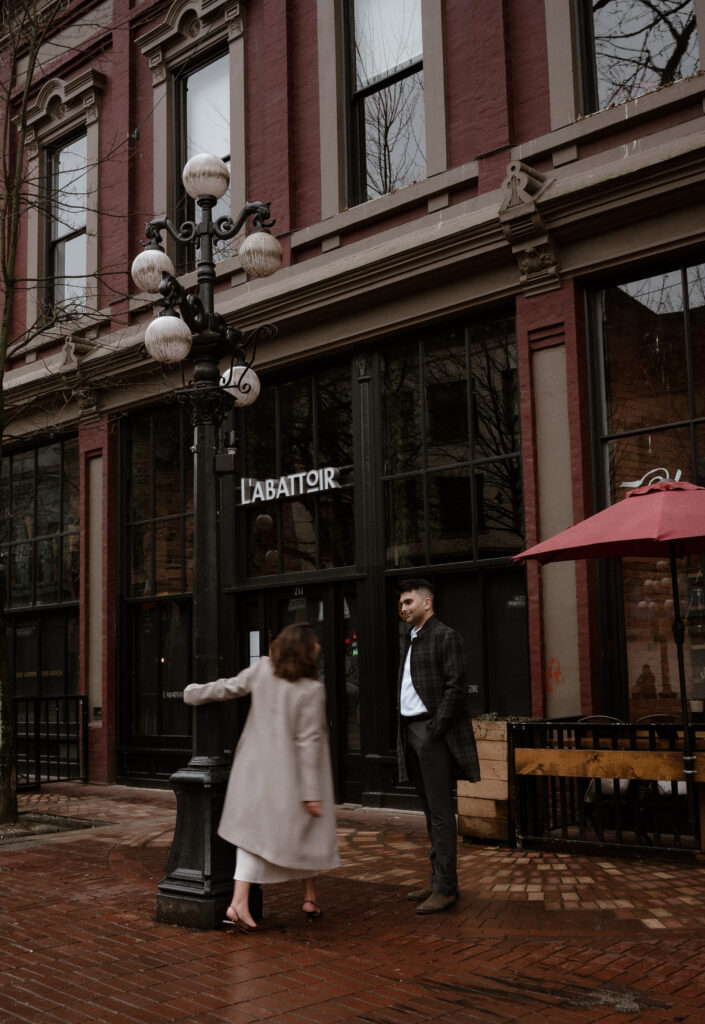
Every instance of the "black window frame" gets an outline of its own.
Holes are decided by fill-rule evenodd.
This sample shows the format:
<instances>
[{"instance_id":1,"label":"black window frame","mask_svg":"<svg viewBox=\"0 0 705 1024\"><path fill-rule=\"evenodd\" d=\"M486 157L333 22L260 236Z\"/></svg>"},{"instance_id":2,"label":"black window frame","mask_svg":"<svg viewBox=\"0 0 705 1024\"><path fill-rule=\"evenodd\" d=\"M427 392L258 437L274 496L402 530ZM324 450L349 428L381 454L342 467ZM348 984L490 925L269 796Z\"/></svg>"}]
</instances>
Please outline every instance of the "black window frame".
<instances>
[{"instance_id":1,"label":"black window frame","mask_svg":"<svg viewBox=\"0 0 705 1024\"><path fill-rule=\"evenodd\" d=\"M698 433L705 428L705 414L697 415L694 402L695 384L688 286L689 268L705 265L705 261L693 259L675 261L664 258L659 265L635 269L587 289L584 298L588 336L590 340L589 381L592 447L592 476L597 508L606 508L611 504L610 447L611 442L658 435L677 430L687 430L690 438L691 461L689 466L679 465L685 480L697 484L705 483L698 475L698 453L703 451L703 444L698 441ZM608 408L605 342L601 299L606 290L675 272L680 273L683 302L683 335L685 371L690 414L687 418L664 422L657 422L614 431L608 430ZM628 721L630 700L629 686L627 628L625 605L624 575L620 558L596 560L595 567L598 595L597 622L603 656L599 681L599 707ZM686 624L688 619L686 602L684 608ZM670 471L676 467L665 466Z\"/></svg>"},{"instance_id":2,"label":"black window frame","mask_svg":"<svg viewBox=\"0 0 705 1024\"><path fill-rule=\"evenodd\" d=\"M84 293L81 299L67 299L57 293L58 282L66 282L66 276L59 273L57 253L70 242L79 237L84 236L86 266L88 238L87 229L88 193L86 189L83 225L64 234L57 238L53 238L53 225L57 220L54 214L55 198L58 192L56 184L60 154L81 139L86 139L86 163L85 167L86 183L88 166L87 145L88 140L87 129L83 128L47 147L44 152L44 169L46 184L46 200L44 209L45 229L45 251L44 256L46 269L44 295L44 308L46 319L52 319L56 310L75 305L75 315L78 316L87 307L88 283L88 276L86 272Z\"/></svg>"},{"instance_id":3,"label":"black window frame","mask_svg":"<svg viewBox=\"0 0 705 1024\"><path fill-rule=\"evenodd\" d=\"M367 168L365 134L365 100L374 95L424 70L423 55L397 67L389 75L380 75L361 89L356 89L356 72L354 0L341 0L344 47L346 110L346 189L348 206L356 206L378 197L368 195L367 182Z\"/></svg>"},{"instance_id":4,"label":"black window frame","mask_svg":"<svg viewBox=\"0 0 705 1024\"><path fill-rule=\"evenodd\" d=\"M189 196L184 187L182 179L182 173L188 157L187 134L187 102L188 80L208 66L229 56L227 45L221 44L200 57L178 67L171 76L171 85L173 101L174 133L174 159L172 163L174 207L177 224L197 220L197 209L195 200ZM175 263L178 275L195 270L196 260L193 246L177 243ZM210 154L221 158L226 164L230 164L230 152ZM214 248L214 258L216 262L225 257L218 252L218 242ZM228 246L232 243L220 243Z\"/></svg>"},{"instance_id":5,"label":"black window frame","mask_svg":"<svg viewBox=\"0 0 705 1024\"><path fill-rule=\"evenodd\" d=\"M240 494L236 492L235 511L238 538L238 577L250 583L259 583L277 578L299 578L309 574L317 578L332 574L338 576L354 572L360 552L356 537L352 536L353 558L335 565L324 565L322 554L321 520L326 518L321 508L338 492L338 487L331 491L315 492L302 499L313 509L313 531L315 538L314 565L309 568L285 569L284 529L283 516L285 507L302 498L281 498L272 502L265 501L253 506L243 506L240 502ZM350 360L337 363L322 365L295 376L275 376L262 383L262 390L271 395L274 403L275 459L270 476L278 477L291 471L282 462L286 441L283 435L281 390L304 381L308 382L311 416L311 465L310 470L325 468L329 464L320 449L318 392L320 379L334 372L347 373L350 389L350 439L352 462L334 468L340 470L338 482L341 490L352 494L351 507L354 521L355 515L355 482L354 478L355 440L353 377ZM250 557L247 545L250 539L249 515L268 516L272 519L271 536L277 556L272 572L254 573L250 571ZM248 439L253 429L251 409L238 410L238 435L240 439L239 475L235 485L239 488L239 479L250 477Z\"/></svg>"},{"instance_id":6,"label":"black window frame","mask_svg":"<svg viewBox=\"0 0 705 1024\"><path fill-rule=\"evenodd\" d=\"M397 340L397 346L417 346L419 375L419 412L421 424L418 434L420 465L392 473L383 464L380 479L385 495L383 502L385 521L387 513L388 485L398 483L408 487L411 481L418 481L421 486L423 523L422 535L424 550L424 559L401 566L391 565L385 555L385 570L388 574L415 575L421 572L436 573L446 568L457 568L462 565L479 566L505 563L524 546L525 526L521 432L519 406L518 367L511 370L511 388L505 371L501 377L502 400L507 404L508 390L512 391L516 447L503 453L483 454L477 450L481 418L473 379L472 330L482 330L487 324L515 321L513 311L505 310L474 320L446 324L445 328L462 334L465 348L465 385L467 408L467 458L439 465L429 459L428 450L431 438L429 428L430 417L426 402L427 392L425 373L425 344L438 338L443 330L443 325L421 330L411 337ZM438 478L451 471L468 472L470 484L471 507L468 513L472 523L471 548L467 558L444 561L435 556L433 551L430 485ZM500 465L514 467L521 495L521 543L517 544L517 551L501 555L486 555L481 550L480 535L488 529L484 513L483 493L487 473ZM381 406L379 412L381 425L385 423L384 367L380 387ZM515 357L519 354L514 326ZM383 442L386 446L386 427L383 426ZM385 353L393 343L391 339Z\"/></svg>"},{"instance_id":7,"label":"black window frame","mask_svg":"<svg viewBox=\"0 0 705 1024\"><path fill-rule=\"evenodd\" d=\"M12 524L12 500L13 466L16 459L31 456L33 461L32 508L31 536L20 538L10 536L12 526L8 525L8 537L0 541L0 557L4 566L3 595L5 613L19 613L37 609L46 610L78 606L79 597L64 598L64 585L63 576L65 547L70 537L80 543L80 505L75 528L68 528L64 520L66 509L65 490L67 481L66 466L66 446L70 443L76 446L76 488L80 487L80 459L77 435L70 435L29 448L15 450L3 456L3 465L9 467L8 478L8 491L10 498L10 507L1 511ZM45 532L40 535L36 533L37 515L37 496L39 472L38 462L40 451L60 444L59 487L58 501L61 519L59 529ZM37 568L39 561L38 551L41 546L52 541L57 543L60 552L54 600L38 599L37 588ZM28 545L31 550L31 575L29 600L14 604L12 582L10 576L13 549ZM78 547L78 578L80 586L80 547Z\"/></svg>"},{"instance_id":8,"label":"black window frame","mask_svg":"<svg viewBox=\"0 0 705 1024\"><path fill-rule=\"evenodd\" d=\"M573 0L574 17L577 33L577 49L579 80L579 91L581 114L586 115L627 102L653 90L648 89L636 92L628 97L614 101L606 107L601 106L599 96L599 86L595 54L595 41L593 7L592 0ZM698 27L696 2L692 0L693 8L694 30L697 38ZM674 76L654 88L662 88L682 79Z\"/></svg>"}]
</instances>

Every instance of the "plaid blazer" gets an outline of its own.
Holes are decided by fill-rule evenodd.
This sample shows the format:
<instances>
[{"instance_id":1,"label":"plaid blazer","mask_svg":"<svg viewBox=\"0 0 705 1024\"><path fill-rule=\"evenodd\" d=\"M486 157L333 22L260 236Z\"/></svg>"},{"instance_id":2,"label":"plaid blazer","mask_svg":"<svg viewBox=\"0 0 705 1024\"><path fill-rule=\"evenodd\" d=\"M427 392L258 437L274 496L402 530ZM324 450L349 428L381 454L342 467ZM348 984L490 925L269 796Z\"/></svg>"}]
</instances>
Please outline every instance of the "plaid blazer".
<instances>
[{"instance_id":1,"label":"plaid blazer","mask_svg":"<svg viewBox=\"0 0 705 1024\"><path fill-rule=\"evenodd\" d=\"M413 643L411 654L411 670L413 685L431 715L430 728L432 737L444 739L455 761L455 777L477 782L480 778L478 758L468 703L467 679L465 674L462 638L455 630L441 622L434 613L424 624ZM411 640L408 632L399 667L397 685L397 707L398 725L397 756L400 782L408 781L404 741L404 731L401 727L400 699L403 668Z\"/></svg>"}]
</instances>

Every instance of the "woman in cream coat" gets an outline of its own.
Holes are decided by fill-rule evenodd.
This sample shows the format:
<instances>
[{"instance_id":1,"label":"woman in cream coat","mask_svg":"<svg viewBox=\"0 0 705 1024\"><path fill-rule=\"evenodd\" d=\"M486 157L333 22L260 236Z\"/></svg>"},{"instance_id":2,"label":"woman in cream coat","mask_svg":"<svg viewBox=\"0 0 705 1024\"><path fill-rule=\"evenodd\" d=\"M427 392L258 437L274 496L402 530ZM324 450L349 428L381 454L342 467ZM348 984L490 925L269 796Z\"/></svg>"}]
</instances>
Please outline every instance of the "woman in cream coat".
<instances>
[{"instance_id":1,"label":"woman in cream coat","mask_svg":"<svg viewBox=\"0 0 705 1024\"><path fill-rule=\"evenodd\" d=\"M310 625L297 624L286 627L272 644L269 658L265 657L236 676L201 685L191 684L184 689L184 702L193 705L251 695L251 707L235 753L218 831L219 835L237 847L234 894L225 922L246 930L257 927L248 909L249 885L303 878L304 896L303 911L311 917L320 916L315 890L316 873L339 866L332 778L325 712L325 691L318 679L317 659L321 648Z\"/></svg>"}]
</instances>

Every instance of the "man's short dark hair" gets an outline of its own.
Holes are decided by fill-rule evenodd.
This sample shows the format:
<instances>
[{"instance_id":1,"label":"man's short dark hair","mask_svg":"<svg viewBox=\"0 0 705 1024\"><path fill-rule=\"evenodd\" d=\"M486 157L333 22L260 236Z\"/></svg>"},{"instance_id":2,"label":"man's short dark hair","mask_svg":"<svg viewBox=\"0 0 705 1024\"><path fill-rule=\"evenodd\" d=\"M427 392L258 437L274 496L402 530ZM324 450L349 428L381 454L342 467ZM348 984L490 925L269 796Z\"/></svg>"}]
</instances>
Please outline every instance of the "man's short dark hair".
<instances>
[{"instance_id":1,"label":"man's short dark hair","mask_svg":"<svg viewBox=\"0 0 705 1024\"><path fill-rule=\"evenodd\" d=\"M431 583L427 580L423 578L409 578L401 581L399 585L399 594L411 591L419 591L423 589L428 590L433 598L434 593L434 589Z\"/></svg>"}]
</instances>

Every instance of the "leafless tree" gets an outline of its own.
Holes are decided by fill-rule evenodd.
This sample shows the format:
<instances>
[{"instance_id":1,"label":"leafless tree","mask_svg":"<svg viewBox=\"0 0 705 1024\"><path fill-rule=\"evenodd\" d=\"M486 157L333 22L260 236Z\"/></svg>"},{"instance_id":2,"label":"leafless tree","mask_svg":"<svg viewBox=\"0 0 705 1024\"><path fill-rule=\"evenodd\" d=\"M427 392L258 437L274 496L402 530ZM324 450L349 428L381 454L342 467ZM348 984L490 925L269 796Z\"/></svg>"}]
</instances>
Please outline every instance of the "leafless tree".
<instances>
[{"instance_id":1,"label":"leafless tree","mask_svg":"<svg viewBox=\"0 0 705 1024\"><path fill-rule=\"evenodd\" d=\"M67 286L68 301L38 302L35 320L26 315L28 288L43 296L48 281L40 278L26 279L20 256L20 247L29 211L38 209L42 217L68 223L86 199L77 184L85 174L85 166L64 177L58 194L37 166L28 160L30 114L40 83L62 57L72 55L61 47L72 45L62 30L76 21L77 3L73 0L0 0L0 129L2 133L2 156L0 190L0 453L1 462L8 425L17 410L7 403L5 376L9 360L22 355L42 337L54 342L80 318L82 322L93 315L99 323L100 315L87 313L80 292L86 278L76 274L77 287ZM16 742L13 699L14 687L9 664L5 607L7 580L0 560L0 824L17 820L16 773ZM67 390L67 376L48 371L46 385L42 390L41 406L46 424L66 403L76 397ZM114 279L125 292L126 268L112 272L104 267L100 279L111 289ZM90 27L92 14L83 4L78 12L85 27ZM121 143L104 160L114 157Z\"/></svg>"},{"instance_id":2,"label":"leafless tree","mask_svg":"<svg viewBox=\"0 0 705 1024\"><path fill-rule=\"evenodd\" d=\"M595 60L600 109L624 101L697 72L699 68L694 0L594 0L591 6L594 25Z\"/></svg>"},{"instance_id":3,"label":"leafless tree","mask_svg":"<svg viewBox=\"0 0 705 1024\"><path fill-rule=\"evenodd\" d=\"M362 185L365 200L387 194L422 177L425 172L425 137L423 73L419 66L412 8L400 18L389 17L378 22L372 19L356 23L355 40L356 89L359 93L359 145L365 149L362 154Z\"/></svg>"}]
</instances>

